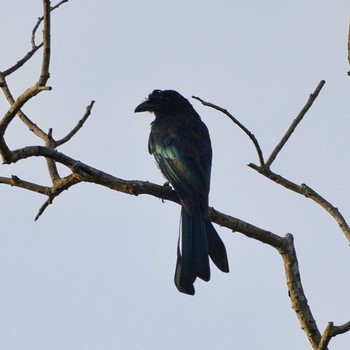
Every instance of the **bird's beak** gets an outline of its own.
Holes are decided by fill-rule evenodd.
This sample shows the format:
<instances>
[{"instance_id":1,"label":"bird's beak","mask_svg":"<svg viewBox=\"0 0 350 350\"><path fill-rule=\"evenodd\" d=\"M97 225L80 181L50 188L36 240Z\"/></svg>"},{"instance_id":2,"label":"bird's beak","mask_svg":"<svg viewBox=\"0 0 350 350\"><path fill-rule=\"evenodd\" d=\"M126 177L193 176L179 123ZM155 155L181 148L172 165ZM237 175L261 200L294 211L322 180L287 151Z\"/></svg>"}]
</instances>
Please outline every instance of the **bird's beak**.
<instances>
[{"instance_id":1,"label":"bird's beak","mask_svg":"<svg viewBox=\"0 0 350 350\"><path fill-rule=\"evenodd\" d=\"M137 106L134 111L134 113L143 112L147 111L152 112L154 110L155 106L155 105L151 103L147 100Z\"/></svg>"}]
</instances>

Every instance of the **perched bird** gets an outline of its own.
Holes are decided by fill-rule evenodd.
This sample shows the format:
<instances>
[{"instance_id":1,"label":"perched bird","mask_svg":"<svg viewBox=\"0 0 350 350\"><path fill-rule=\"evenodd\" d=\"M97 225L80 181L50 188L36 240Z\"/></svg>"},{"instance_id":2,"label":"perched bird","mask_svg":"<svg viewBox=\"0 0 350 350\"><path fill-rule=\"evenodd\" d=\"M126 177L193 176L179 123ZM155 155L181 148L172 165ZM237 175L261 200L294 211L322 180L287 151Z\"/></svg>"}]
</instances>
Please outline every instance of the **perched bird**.
<instances>
[{"instance_id":1,"label":"perched bird","mask_svg":"<svg viewBox=\"0 0 350 350\"><path fill-rule=\"evenodd\" d=\"M151 131L148 146L149 152L154 155L161 171L167 180L171 183L179 198L182 206L181 213L180 234L177 253L177 262L175 274L175 284L179 291L194 296L195 290L193 285L197 277L209 282L210 276L209 257L222 272L229 272L226 250L223 243L208 217L208 199L212 159L212 149L208 129L187 99L174 90L154 90L148 97L148 99L136 107L135 112L142 112L146 111L154 113L155 119L151 124Z\"/></svg>"}]
</instances>

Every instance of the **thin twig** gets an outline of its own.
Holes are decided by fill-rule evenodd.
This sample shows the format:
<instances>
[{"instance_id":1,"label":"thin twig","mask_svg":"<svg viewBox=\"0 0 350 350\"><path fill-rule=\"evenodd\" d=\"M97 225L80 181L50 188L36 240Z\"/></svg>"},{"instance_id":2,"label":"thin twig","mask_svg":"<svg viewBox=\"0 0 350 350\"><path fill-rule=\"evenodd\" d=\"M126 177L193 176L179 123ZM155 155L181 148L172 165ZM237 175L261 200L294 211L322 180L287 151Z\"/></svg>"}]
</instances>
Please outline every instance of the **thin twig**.
<instances>
[{"instance_id":1,"label":"thin twig","mask_svg":"<svg viewBox=\"0 0 350 350\"><path fill-rule=\"evenodd\" d=\"M20 188L27 190L45 195L48 195L50 188L45 186L40 185L30 182L21 179L14 175L13 174L11 178L4 177L0 177L0 184L4 184Z\"/></svg>"},{"instance_id":2,"label":"thin twig","mask_svg":"<svg viewBox=\"0 0 350 350\"><path fill-rule=\"evenodd\" d=\"M54 198L49 197L43 204L39 209L37 215L35 216L34 221L37 221L44 212L48 206L52 204Z\"/></svg>"},{"instance_id":3,"label":"thin twig","mask_svg":"<svg viewBox=\"0 0 350 350\"><path fill-rule=\"evenodd\" d=\"M3 74L5 77L11 74L17 70L25 64L38 50L43 45L41 44L37 46L35 46L33 47L31 51L30 51L21 59L14 65L3 72Z\"/></svg>"},{"instance_id":4,"label":"thin twig","mask_svg":"<svg viewBox=\"0 0 350 350\"><path fill-rule=\"evenodd\" d=\"M43 41L41 44L37 45L35 43L35 39L37 30L39 27L44 18L45 17L39 17L37 22L34 27L32 31L31 37L31 41L32 49L36 49L34 48L43 46Z\"/></svg>"},{"instance_id":5,"label":"thin twig","mask_svg":"<svg viewBox=\"0 0 350 350\"><path fill-rule=\"evenodd\" d=\"M78 122L76 126L64 137L56 142L56 146L59 146L67 142L81 129L91 113L91 111L95 102L96 101L91 101L91 102L86 108L86 110L83 117Z\"/></svg>"},{"instance_id":6,"label":"thin twig","mask_svg":"<svg viewBox=\"0 0 350 350\"><path fill-rule=\"evenodd\" d=\"M56 6L51 7L51 11L55 10L56 9L62 5L63 4L68 2L70 0L63 0L61 1L55 5Z\"/></svg>"},{"instance_id":7,"label":"thin twig","mask_svg":"<svg viewBox=\"0 0 350 350\"><path fill-rule=\"evenodd\" d=\"M260 146L254 134L252 133L241 123L230 113L225 109L209 102L207 102L198 97L194 96L191 97L199 101L205 106L207 106L217 110L223 113L227 116L240 128L246 133L253 143L256 149L258 156L261 167L265 165L263 154Z\"/></svg>"},{"instance_id":8,"label":"thin twig","mask_svg":"<svg viewBox=\"0 0 350 350\"><path fill-rule=\"evenodd\" d=\"M270 167L273 162L294 131L297 126L311 107L314 102L318 96L321 90L325 84L325 80L321 80L314 92L310 95L308 100L298 115L294 120L285 134L272 152L270 156L266 162L266 167Z\"/></svg>"},{"instance_id":9,"label":"thin twig","mask_svg":"<svg viewBox=\"0 0 350 350\"><path fill-rule=\"evenodd\" d=\"M349 26L348 39L348 60L350 66L350 24L349 22ZM348 75L350 75L350 71L348 71Z\"/></svg>"},{"instance_id":10,"label":"thin twig","mask_svg":"<svg viewBox=\"0 0 350 350\"><path fill-rule=\"evenodd\" d=\"M44 16L40 17L39 17L37 22L34 27L32 31L31 39L31 43L32 49L21 59L14 65L3 72L3 75L6 76L10 75L24 65L43 45L43 41L38 45L35 44L35 38L37 30L44 19ZM61 5L66 2L68 2L68 0L64 0L59 3L51 8L50 10L51 12L57 8Z\"/></svg>"},{"instance_id":11,"label":"thin twig","mask_svg":"<svg viewBox=\"0 0 350 350\"><path fill-rule=\"evenodd\" d=\"M42 45L43 47L43 41L41 44L37 45L35 43L35 38L37 30L44 19L44 16L38 18L37 22L34 27L32 31L31 38L31 44L33 49L36 48L40 48ZM58 8L59 7L64 3L68 2L68 0L63 0L59 2L59 3L52 7L50 9L51 12Z\"/></svg>"},{"instance_id":12,"label":"thin twig","mask_svg":"<svg viewBox=\"0 0 350 350\"><path fill-rule=\"evenodd\" d=\"M51 11L50 0L43 0L44 23L43 34L43 51L42 66L40 76L38 83L39 86L45 86L48 80L50 75L49 70L50 63L51 47L51 30L50 15Z\"/></svg>"}]
</instances>

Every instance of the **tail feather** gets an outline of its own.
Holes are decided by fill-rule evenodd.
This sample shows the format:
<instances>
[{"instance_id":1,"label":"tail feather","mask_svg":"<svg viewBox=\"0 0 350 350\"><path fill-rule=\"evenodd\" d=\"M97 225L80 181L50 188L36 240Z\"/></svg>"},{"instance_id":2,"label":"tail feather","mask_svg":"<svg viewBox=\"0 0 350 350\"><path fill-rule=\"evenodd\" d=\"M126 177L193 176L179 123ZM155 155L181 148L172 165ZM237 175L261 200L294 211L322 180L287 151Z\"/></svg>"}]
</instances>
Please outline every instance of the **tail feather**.
<instances>
[{"instance_id":1,"label":"tail feather","mask_svg":"<svg viewBox=\"0 0 350 350\"><path fill-rule=\"evenodd\" d=\"M200 212L195 215L189 215L184 208L182 208L181 217L181 231L178 246L178 257L175 275L175 283L178 289L182 292L193 295L194 293L194 289L193 284L196 278L198 277L205 281L209 281L210 277L209 259L207 238L205 221L204 221Z\"/></svg>"},{"instance_id":2,"label":"tail feather","mask_svg":"<svg viewBox=\"0 0 350 350\"><path fill-rule=\"evenodd\" d=\"M219 269L224 272L229 272L229 267L227 255L225 246L214 227L210 220L206 220L206 229L208 245L208 250L210 258Z\"/></svg>"},{"instance_id":3,"label":"tail feather","mask_svg":"<svg viewBox=\"0 0 350 350\"><path fill-rule=\"evenodd\" d=\"M181 230L178 243L177 258L177 262L175 274L175 284L180 292L192 295L196 293L193 285L197 277L205 281L209 281L210 277L209 256L216 266L223 272L229 272L229 268L226 250L224 244L209 219L203 217L201 212L194 215L189 214L183 206L181 213Z\"/></svg>"}]
</instances>

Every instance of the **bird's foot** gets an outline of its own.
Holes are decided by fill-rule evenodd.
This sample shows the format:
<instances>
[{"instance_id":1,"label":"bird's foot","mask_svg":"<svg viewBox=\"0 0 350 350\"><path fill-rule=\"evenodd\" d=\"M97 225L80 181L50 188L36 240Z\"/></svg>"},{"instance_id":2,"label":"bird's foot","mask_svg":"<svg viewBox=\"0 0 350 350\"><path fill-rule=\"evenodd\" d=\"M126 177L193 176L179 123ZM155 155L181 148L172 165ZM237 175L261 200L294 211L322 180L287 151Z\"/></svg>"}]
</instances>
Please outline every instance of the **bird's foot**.
<instances>
[{"instance_id":1,"label":"bird's foot","mask_svg":"<svg viewBox=\"0 0 350 350\"><path fill-rule=\"evenodd\" d=\"M162 189L162 193L170 189L172 189L171 184L170 186L170 181L169 183L168 181L164 183ZM162 201L162 203L165 203L165 201L163 197L163 194L161 199Z\"/></svg>"}]
</instances>

